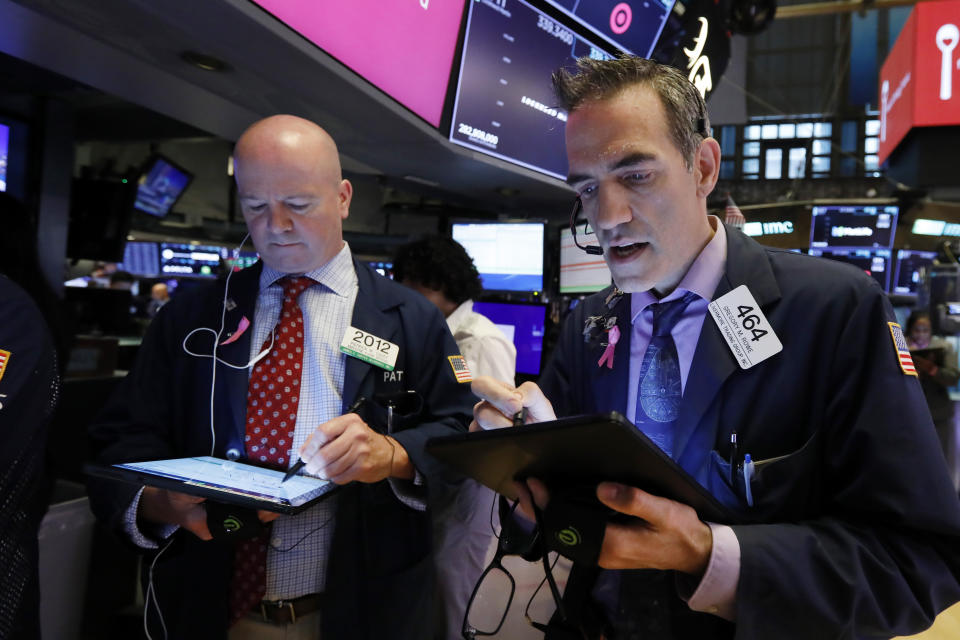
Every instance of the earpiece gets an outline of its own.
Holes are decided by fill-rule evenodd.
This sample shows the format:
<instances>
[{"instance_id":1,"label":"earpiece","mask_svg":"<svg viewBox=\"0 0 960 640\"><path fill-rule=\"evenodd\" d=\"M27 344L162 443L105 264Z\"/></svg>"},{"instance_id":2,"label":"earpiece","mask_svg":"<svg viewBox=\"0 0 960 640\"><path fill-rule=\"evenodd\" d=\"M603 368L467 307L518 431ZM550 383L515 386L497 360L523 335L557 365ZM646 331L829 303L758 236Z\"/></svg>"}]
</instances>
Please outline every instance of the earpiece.
<instances>
[{"instance_id":1,"label":"earpiece","mask_svg":"<svg viewBox=\"0 0 960 640\"><path fill-rule=\"evenodd\" d=\"M574 245L591 255L603 255L603 249L598 245L592 245L584 246L579 243L577 239L576 222L576 218L582 207L582 202L578 196L575 200L573 209L571 213L569 225L572 234Z\"/></svg>"}]
</instances>

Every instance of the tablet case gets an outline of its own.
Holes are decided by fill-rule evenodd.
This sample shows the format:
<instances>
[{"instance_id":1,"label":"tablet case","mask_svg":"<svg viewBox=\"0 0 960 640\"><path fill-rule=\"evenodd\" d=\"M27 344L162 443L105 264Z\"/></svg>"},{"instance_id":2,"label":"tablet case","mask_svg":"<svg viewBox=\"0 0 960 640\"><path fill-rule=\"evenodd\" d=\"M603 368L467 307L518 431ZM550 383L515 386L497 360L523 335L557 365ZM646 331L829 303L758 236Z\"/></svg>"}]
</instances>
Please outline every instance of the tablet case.
<instances>
[{"instance_id":1,"label":"tablet case","mask_svg":"<svg viewBox=\"0 0 960 640\"><path fill-rule=\"evenodd\" d=\"M509 428L460 434L430 439L426 446L428 452L454 469L511 499L517 498L512 481L536 476L552 488L567 490L586 486L593 487L601 481L615 481L684 503L694 508L703 520L720 523L734 523L737 517L617 411L606 414L579 416Z\"/></svg>"},{"instance_id":2,"label":"tablet case","mask_svg":"<svg viewBox=\"0 0 960 640\"><path fill-rule=\"evenodd\" d=\"M335 491L340 486L330 482L329 489L299 505L283 504L271 500L259 498L250 493L243 493L206 484L198 484L161 475L155 475L144 470L93 464L86 464L83 471L89 475L134 484L150 486L207 498L212 501L259 510L264 510L289 515L300 513Z\"/></svg>"}]
</instances>

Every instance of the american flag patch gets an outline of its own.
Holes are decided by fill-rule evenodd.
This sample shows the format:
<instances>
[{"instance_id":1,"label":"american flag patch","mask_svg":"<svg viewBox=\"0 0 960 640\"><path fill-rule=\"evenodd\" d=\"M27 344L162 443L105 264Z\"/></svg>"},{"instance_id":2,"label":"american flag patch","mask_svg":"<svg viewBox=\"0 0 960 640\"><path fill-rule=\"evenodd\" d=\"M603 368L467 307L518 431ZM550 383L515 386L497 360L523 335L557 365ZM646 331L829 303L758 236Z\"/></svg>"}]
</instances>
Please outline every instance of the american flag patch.
<instances>
[{"instance_id":1,"label":"american flag patch","mask_svg":"<svg viewBox=\"0 0 960 640\"><path fill-rule=\"evenodd\" d=\"M900 366L904 374L909 375L918 376L917 372L915 367L900 325L894 322L888 322L888 323Z\"/></svg>"},{"instance_id":2,"label":"american flag patch","mask_svg":"<svg viewBox=\"0 0 960 640\"><path fill-rule=\"evenodd\" d=\"M471 373L463 356L461 355L447 356L456 380L460 383L467 383L473 380Z\"/></svg>"},{"instance_id":3,"label":"american flag patch","mask_svg":"<svg viewBox=\"0 0 960 640\"><path fill-rule=\"evenodd\" d=\"M0 350L0 379L2 379L4 373L10 357L11 356L11 352L3 350Z\"/></svg>"}]
</instances>

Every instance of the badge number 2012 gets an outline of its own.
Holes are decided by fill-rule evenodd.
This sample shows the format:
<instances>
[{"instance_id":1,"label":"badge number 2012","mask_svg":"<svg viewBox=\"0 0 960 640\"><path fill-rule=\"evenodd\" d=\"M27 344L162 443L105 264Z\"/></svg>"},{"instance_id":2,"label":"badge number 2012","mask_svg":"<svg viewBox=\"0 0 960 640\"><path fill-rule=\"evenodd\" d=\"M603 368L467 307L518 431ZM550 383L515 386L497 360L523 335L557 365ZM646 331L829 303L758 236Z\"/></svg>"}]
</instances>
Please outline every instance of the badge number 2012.
<instances>
[{"instance_id":1,"label":"badge number 2012","mask_svg":"<svg viewBox=\"0 0 960 640\"><path fill-rule=\"evenodd\" d=\"M355 327L348 327L340 346L342 352L389 371L393 370L395 366L399 349L398 345Z\"/></svg>"},{"instance_id":2,"label":"badge number 2012","mask_svg":"<svg viewBox=\"0 0 960 640\"><path fill-rule=\"evenodd\" d=\"M708 307L711 316L717 325L724 339L741 368L747 369L781 351L782 344L751 293L744 284L712 302Z\"/></svg>"}]
</instances>

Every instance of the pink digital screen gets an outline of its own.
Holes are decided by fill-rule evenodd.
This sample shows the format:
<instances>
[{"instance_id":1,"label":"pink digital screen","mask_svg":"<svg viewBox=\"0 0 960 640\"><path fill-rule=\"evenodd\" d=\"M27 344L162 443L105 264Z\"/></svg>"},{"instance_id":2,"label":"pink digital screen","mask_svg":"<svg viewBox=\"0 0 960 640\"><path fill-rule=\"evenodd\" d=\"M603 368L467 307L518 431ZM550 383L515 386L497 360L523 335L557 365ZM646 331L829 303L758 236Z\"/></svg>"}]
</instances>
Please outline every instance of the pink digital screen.
<instances>
[{"instance_id":1,"label":"pink digital screen","mask_svg":"<svg viewBox=\"0 0 960 640\"><path fill-rule=\"evenodd\" d=\"M344 0L321 2L314 0L253 0L261 7L434 126L439 127L449 78L465 4L464 0Z\"/></svg>"}]
</instances>

